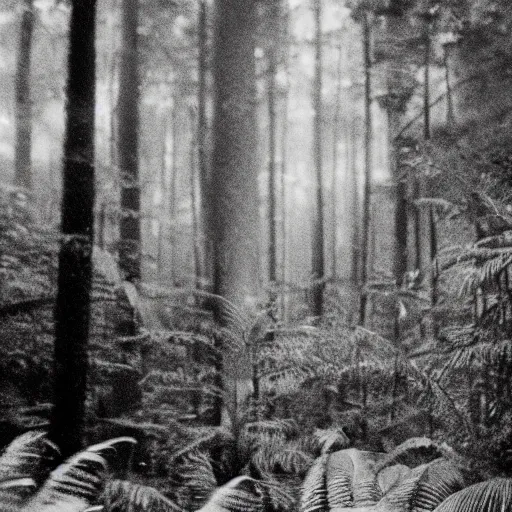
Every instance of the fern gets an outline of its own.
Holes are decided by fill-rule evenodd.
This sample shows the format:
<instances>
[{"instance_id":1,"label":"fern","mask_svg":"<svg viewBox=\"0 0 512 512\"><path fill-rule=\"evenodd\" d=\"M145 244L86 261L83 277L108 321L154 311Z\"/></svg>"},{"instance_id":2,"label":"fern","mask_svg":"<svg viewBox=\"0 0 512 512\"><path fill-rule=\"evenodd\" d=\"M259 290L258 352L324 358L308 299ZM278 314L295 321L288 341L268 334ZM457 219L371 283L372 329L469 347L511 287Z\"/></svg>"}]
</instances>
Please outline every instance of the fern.
<instances>
[{"instance_id":1,"label":"fern","mask_svg":"<svg viewBox=\"0 0 512 512\"><path fill-rule=\"evenodd\" d=\"M199 450L194 450L186 455L183 462L180 465L181 487L179 491L179 502L183 505L186 510L197 510L203 506L216 489L217 484L211 463L207 455Z\"/></svg>"},{"instance_id":2,"label":"fern","mask_svg":"<svg viewBox=\"0 0 512 512\"><path fill-rule=\"evenodd\" d=\"M164 496L155 489L147 486L120 480L110 480L106 484L98 503L98 506L102 512L181 512L182 510L178 505Z\"/></svg>"},{"instance_id":3,"label":"fern","mask_svg":"<svg viewBox=\"0 0 512 512\"><path fill-rule=\"evenodd\" d=\"M204 506L199 510L202 512L238 512L241 510L248 512L263 512L263 498L260 484L255 480L246 476L241 476L232 480L223 486L217 489Z\"/></svg>"},{"instance_id":4,"label":"fern","mask_svg":"<svg viewBox=\"0 0 512 512\"><path fill-rule=\"evenodd\" d=\"M377 473L394 464L404 464L411 467L411 460L418 466L418 462L424 463L428 459L432 460L441 456L452 456L454 453L453 449L446 444L437 442L425 437L418 438L410 438L395 448L378 463L375 468Z\"/></svg>"},{"instance_id":5,"label":"fern","mask_svg":"<svg viewBox=\"0 0 512 512\"><path fill-rule=\"evenodd\" d=\"M440 459L417 467L399 481L388 491L377 507L386 510L413 510L419 512L425 512L434 510L436 506L443 502L446 498L464 487L464 478L458 469L449 462Z\"/></svg>"},{"instance_id":6,"label":"fern","mask_svg":"<svg viewBox=\"0 0 512 512\"><path fill-rule=\"evenodd\" d=\"M135 443L132 438L119 438L92 446L70 458L54 470L38 492L31 498L23 508L23 512L53 512L59 510L65 510L71 512L81 512L97 499L103 489L108 466L107 458L114 454L118 448L124 445Z\"/></svg>"},{"instance_id":7,"label":"fern","mask_svg":"<svg viewBox=\"0 0 512 512\"><path fill-rule=\"evenodd\" d=\"M498 512L507 511L512 508L512 479L497 478L488 481L479 483L466 488L454 494L449 497L435 509L435 512L478 512L482 511L489 512Z\"/></svg>"},{"instance_id":8,"label":"fern","mask_svg":"<svg viewBox=\"0 0 512 512\"><path fill-rule=\"evenodd\" d=\"M300 507L300 512L327 512L330 506L332 509L333 505L327 500L326 472L328 455L323 455L317 459L309 470L303 482Z\"/></svg>"}]
</instances>

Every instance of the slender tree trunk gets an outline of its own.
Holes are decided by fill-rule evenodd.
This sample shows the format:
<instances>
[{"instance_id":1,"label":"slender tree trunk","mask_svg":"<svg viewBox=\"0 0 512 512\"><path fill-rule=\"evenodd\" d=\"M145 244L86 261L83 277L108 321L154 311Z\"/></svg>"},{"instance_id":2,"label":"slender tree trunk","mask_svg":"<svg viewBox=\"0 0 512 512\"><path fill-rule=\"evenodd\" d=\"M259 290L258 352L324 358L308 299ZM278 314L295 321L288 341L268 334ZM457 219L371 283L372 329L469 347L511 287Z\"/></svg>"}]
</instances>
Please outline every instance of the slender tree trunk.
<instances>
[{"instance_id":1,"label":"slender tree trunk","mask_svg":"<svg viewBox=\"0 0 512 512\"><path fill-rule=\"evenodd\" d=\"M341 103L342 81L343 47L341 42L338 47L338 57L336 79L336 98L334 119L333 136L332 174L331 178L332 208L332 244L331 248L332 256L332 277L335 282L337 275L337 190L338 154L338 146L340 138L340 119L341 115L340 108Z\"/></svg>"},{"instance_id":2,"label":"slender tree trunk","mask_svg":"<svg viewBox=\"0 0 512 512\"><path fill-rule=\"evenodd\" d=\"M63 238L59 255L58 288L55 311L55 333L54 372L55 400L50 429L51 439L60 447L62 458L66 458L82 447L85 421L85 409L90 309L90 299L92 283L92 260L94 209L94 138L95 116L95 0L74 0L72 9L70 29L69 69L67 83L67 115L64 151L62 208L61 213Z\"/></svg>"},{"instance_id":3,"label":"slender tree trunk","mask_svg":"<svg viewBox=\"0 0 512 512\"><path fill-rule=\"evenodd\" d=\"M361 274L361 295L359 320L361 325L365 325L366 317L367 295L365 290L368 279L368 266L370 238L371 192L372 184L372 120L371 109L372 105L371 94L371 39L369 14L366 12L364 16L363 39L365 71L365 137L364 143L365 153L365 181L363 201L362 243Z\"/></svg>"},{"instance_id":4,"label":"slender tree trunk","mask_svg":"<svg viewBox=\"0 0 512 512\"><path fill-rule=\"evenodd\" d=\"M352 233L351 240L352 252L351 281L356 286L360 284L360 263L361 259L360 227L360 220L359 215L360 209L359 186L358 157L358 147L356 129L356 119L352 117L350 129L350 141L352 152L351 164L352 190Z\"/></svg>"},{"instance_id":5,"label":"slender tree trunk","mask_svg":"<svg viewBox=\"0 0 512 512\"><path fill-rule=\"evenodd\" d=\"M387 72L387 82L388 94L391 100L388 107L388 130L389 134L388 143L392 173L395 189L395 201L394 222L395 232L394 255L394 273L395 281L398 287L402 285L408 266L408 220L409 214L407 200L407 181L402 172L399 149L401 141L397 137L400 130L401 118L406 109L404 102L403 93L404 70L398 58L391 59ZM391 40L396 40L400 38L404 27L404 10L401 0L390 0L390 14L387 18L387 37ZM398 329L399 322L397 317L395 324Z\"/></svg>"},{"instance_id":6,"label":"slender tree trunk","mask_svg":"<svg viewBox=\"0 0 512 512\"><path fill-rule=\"evenodd\" d=\"M171 119L172 154L171 155L171 172L169 198L170 208L171 234L170 238L171 242L170 254L171 280L173 286L177 286L177 260L176 256L177 242L177 184L178 162L178 129L177 122L178 118L177 113L177 102L174 97L173 108Z\"/></svg>"},{"instance_id":7,"label":"slender tree trunk","mask_svg":"<svg viewBox=\"0 0 512 512\"><path fill-rule=\"evenodd\" d=\"M121 172L121 209L120 232L120 251L119 255L120 267L125 279L132 281L139 281L141 271L141 239L140 216L140 192L138 158L139 106L139 84L137 42L138 12L138 0L122 0L121 9L121 36L122 40L121 49L119 84L118 117L118 147L119 165Z\"/></svg>"},{"instance_id":8,"label":"slender tree trunk","mask_svg":"<svg viewBox=\"0 0 512 512\"><path fill-rule=\"evenodd\" d=\"M289 93L289 26L290 22L289 17L289 7L287 3L284 8L284 46L285 59L284 63L286 78L286 88L283 102L283 106L281 140L281 167L280 180L281 202L281 258L282 262L281 275L282 284L281 297L281 302L282 318L285 322L287 318L287 299L286 295L287 273L287 193L286 184L287 170L288 148L288 129Z\"/></svg>"},{"instance_id":9,"label":"slender tree trunk","mask_svg":"<svg viewBox=\"0 0 512 512\"><path fill-rule=\"evenodd\" d=\"M259 297L259 281L255 278L259 272L258 250L259 246L259 215L256 119L255 40L257 24L256 10L257 0L218 0L216 16L216 34L214 64L214 76L215 94L211 188L215 200L212 204L212 230L214 242L214 292L239 306L254 309ZM250 393L250 389L244 389L244 384L251 381L251 368L249 358L246 354L237 355L236 359L225 354L223 364L224 385L234 412L238 401L242 400Z\"/></svg>"},{"instance_id":10,"label":"slender tree trunk","mask_svg":"<svg viewBox=\"0 0 512 512\"><path fill-rule=\"evenodd\" d=\"M271 40L267 51L268 55L267 82L268 108L268 129L269 158L268 171L269 175L268 184L268 224L269 234L268 257L268 274L270 286L274 286L277 279L277 234L276 211L276 185L277 163L277 136L276 91L277 55L277 48L276 33L278 25L277 20L278 0L272 0L270 19L270 25L272 28ZM271 297L271 301L275 300L275 297Z\"/></svg>"},{"instance_id":11,"label":"slender tree trunk","mask_svg":"<svg viewBox=\"0 0 512 512\"><path fill-rule=\"evenodd\" d=\"M30 89L30 74L33 28L34 24L34 15L33 0L23 0L23 9L21 21L15 84L15 97L16 105L15 109L16 127L15 150L15 185L32 191L31 147L32 137L32 121Z\"/></svg>"},{"instance_id":12,"label":"slender tree trunk","mask_svg":"<svg viewBox=\"0 0 512 512\"><path fill-rule=\"evenodd\" d=\"M212 263L213 259L212 248L212 235L209 223L212 198L210 192L211 191L208 164L208 153L207 148L208 140L207 105L207 86L208 56L208 40L207 23L208 17L207 4L206 0L200 0L199 18L198 22L199 28L198 32L199 36L198 44L199 48L198 73L198 141L197 145L198 151L199 178L201 210L200 218L201 228L201 234L203 241L203 257L202 268L203 270L202 281L210 283L212 279Z\"/></svg>"},{"instance_id":13,"label":"slender tree trunk","mask_svg":"<svg viewBox=\"0 0 512 512\"><path fill-rule=\"evenodd\" d=\"M445 73L446 96L447 106L447 116L446 120L448 128L452 128L455 123L455 118L453 100L453 93L451 84L450 69L449 49L452 45L448 43L443 46L443 61Z\"/></svg>"},{"instance_id":14,"label":"slender tree trunk","mask_svg":"<svg viewBox=\"0 0 512 512\"><path fill-rule=\"evenodd\" d=\"M315 78L313 95L314 109L314 123L313 146L315 173L315 204L313 210L312 263L312 276L314 281L312 288L312 315L319 317L323 312L323 302L324 280L325 273L324 266L324 212L323 183L322 154L322 121L323 117L322 104L322 31L321 27L322 15L322 0L314 0L315 36Z\"/></svg>"},{"instance_id":15,"label":"slender tree trunk","mask_svg":"<svg viewBox=\"0 0 512 512\"><path fill-rule=\"evenodd\" d=\"M161 192L161 204L158 209L158 219L159 223L158 234L157 259L157 276L160 283L164 277L164 260L163 262L164 252L163 248L165 232L164 228L166 217L166 205L168 205L167 175L168 167L167 163L168 159L168 108L164 109L161 121L162 131L161 164L159 185Z\"/></svg>"},{"instance_id":16,"label":"slender tree trunk","mask_svg":"<svg viewBox=\"0 0 512 512\"><path fill-rule=\"evenodd\" d=\"M424 120L424 139L429 140L431 135L430 124L430 61L431 45L430 24L427 19L425 30L425 45L424 68L424 93L423 98Z\"/></svg>"},{"instance_id":17,"label":"slender tree trunk","mask_svg":"<svg viewBox=\"0 0 512 512\"><path fill-rule=\"evenodd\" d=\"M197 192L196 183L196 156L198 152L197 150L196 139L194 132L197 123L194 111L190 110L191 131L190 154L190 191L192 215L192 228L193 250L194 272L194 285L196 289L201 289L202 264L201 259L201 247Z\"/></svg>"}]
</instances>

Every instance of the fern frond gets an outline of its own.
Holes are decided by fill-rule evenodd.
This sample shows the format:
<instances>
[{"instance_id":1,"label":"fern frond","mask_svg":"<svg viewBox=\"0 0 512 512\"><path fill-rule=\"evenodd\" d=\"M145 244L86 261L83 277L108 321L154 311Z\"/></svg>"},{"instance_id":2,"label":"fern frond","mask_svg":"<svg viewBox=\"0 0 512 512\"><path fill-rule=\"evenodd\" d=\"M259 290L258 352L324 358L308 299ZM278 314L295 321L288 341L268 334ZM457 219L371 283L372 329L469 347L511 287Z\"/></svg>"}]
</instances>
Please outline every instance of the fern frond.
<instances>
[{"instance_id":1,"label":"fern frond","mask_svg":"<svg viewBox=\"0 0 512 512\"><path fill-rule=\"evenodd\" d=\"M328 503L328 496L326 480L328 455L326 454L318 458L310 468L302 485L300 512L327 512L332 505L330 501Z\"/></svg>"},{"instance_id":2,"label":"fern frond","mask_svg":"<svg viewBox=\"0 0 512 512\"><path fill-rule=\"evenodd\" d=\"M59 466L54 470L37 494L31 498L23 509L23 512L55 512L61 510L72 512L80 512L96 501L103 489L108 465L107 458L115 454L120 447L136 443L133 439L124 437L115 439L94 445L75 455Z\"/></svg>"},{"instance_id":3,"label":"fern frond","mask_svg":"<svg viewBox=\"0 0 512 512\"><path fill-rule=\"evenodd\" d=\"M274 438L269 442L263 443L253 455L251 460L255 467L262 473L280 473L301 475L305 474L313 462L311 456L300 449L297 441L289 442L284 442L278 439Z\"/></svg>"},{"instance_id":4,"label":"fern frond","mask_svg":"<svg viewBox=\"0 0 512 512\"><path fill-rule=\"evenodd\" d=\"M52 463L58 454L58 448L48 440L45 433L31 431L20 436L11 442L0 457L0 510L20 506L46 478L50 472Z\"/></svg>"},{"instance_id":5,"label":"fern frond","mask_svg":"<svg viewBox=\"0 0 512 512\"><path fill-rule=\"evenodd\" d=\"M241 510L248 512L263 512L263 500L259 482L247 476L241 476L232 480L223 486L217 489L204 506L200 509L200 512L238 512Z\"/></svg>"},{"instance_id":6,"label":"fern frond","mask_svg":"<svg viewBox=\"0 0 512 512\"><path fill-rule=\"evenodd\" d=\"M320 448L320 452L323 454L346 448L350 445L350 441L341 427L336 429L316 429L313 435L317 441Z\"/></svg>"},{"instance_id":7,"label":"fern frond","mask_svg":"<svg viewBox=\"0 0 512 512\"><path fill-rule=\"evenodd\" d=\"M445 271L454 266L472 260L479 264L491 259L502 257L508 257L512 256L512 248L493 249L481 248L471 248L455 256L450 257L444 261L439 261L439 267L440 271Z\"/></svg>"},{"instance_id":8,"label":"fern frond","mask_svg":"<svg viewBox=\"0 0 512 512\"><path fill-rule=\"evenodd\" d=\"M0 481L15 478L31 477L40 482L45 479L50 470L51 461L58 455L59 451L56 445L49 441L44 432L30 431L18 437L11 442L0 457Z\"/></svg>"},{"instance_id":9,"label":"fern frond","mask_svg":"<svg viewBox=\"0 0 512 512\"><path fill-rule=\"evenodd\" d=\"M250 329L251 323L249 317L243 311L230 301L218 295L194 289L173 288L169 288L153 285L141 284L138 291L144 296L151 299L180 299L185 300L191 297L196 297L205 300L215 309L216 315L221 325L227 329L233 335L232 339L241 343L244 341L245 334ZM179 307L179 302L175 304Z\"/></svg>"},{"instance_id":10,"label":"fern frond","mask_svg":"<svg viewBox=\"0 0 512 512\"><path fill-rule=\"evenodd\" d=\"M379 503L379 508L395 510L413 510L419 512L427 512L433 510L449 496L458 491L464 487L464 479L460 471L451 463L442 459L438 459L429 463L416 467L407 475L393 486Z\"/></svg>"},{"instance_id":11,"label":"fern frond","mask_svg":"<svg viewBox=\"0 0 512 512\"><path fill-rule=\"evenodd\" d=\"M185 456L185 461L179 466L182 482L182 486L180 492L180 503L186 503L186 510L197 510L203 506L216 489L217 484L211 463L207 455L203 451L195 450Z\"/></svg>"},{"instance_id":12,"label":"fern frond","mask_svg":"<svg viewBox=\"0 0 512 512\"><path fill-rule=\"evenodd\" d=\"M181 512L182 510L178 505L164 496L155 489L151 487L121 480L111 480L106 484L98 504L104 512Z\"/></svg>"},{"instance_id":13,"label":"fern frond","mask_svg":"<svg viewBox=\"0 0 512 512\"><path fill-rule=\"evenodd\" d=\"M512 479L496 478L484 482L478 483L461 490L450 496L435 509L435 512L498 512L507 511L512 509Z\"/></svg>"},{"instance_id":14,"label":"fern frond","mask_svg":"<svg viewBox=\"0 0 512 512\"><path fill-rule=\"evenodd\" d=\"M394 464L403 464L410 467L425 463L438 458L444 455L449 456L455 452L447 444L438 442L426 437L414 437L407 440L396 447L381 460L375 467L376 472L379 472L385 468Z\"/></svg>"}]
</instances>

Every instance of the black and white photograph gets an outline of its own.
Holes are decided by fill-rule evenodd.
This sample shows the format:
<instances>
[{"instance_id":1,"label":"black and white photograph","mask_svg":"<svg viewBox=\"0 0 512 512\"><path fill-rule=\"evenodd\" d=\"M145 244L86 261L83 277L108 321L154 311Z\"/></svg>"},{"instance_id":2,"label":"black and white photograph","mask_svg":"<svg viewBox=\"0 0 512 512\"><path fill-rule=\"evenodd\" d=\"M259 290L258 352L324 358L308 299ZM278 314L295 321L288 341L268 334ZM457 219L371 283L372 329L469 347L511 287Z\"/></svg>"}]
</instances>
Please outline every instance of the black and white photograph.
<instances>
[{"instance_id":1,"label":"black and white photograph","mask_svg":"<svg viewBox=\"0 0 512 512\"><path fill-rule=\"evenodd\" d=\"M512 512L512 0L0 0L0 512Z\"/></svg>"}]
</instances>

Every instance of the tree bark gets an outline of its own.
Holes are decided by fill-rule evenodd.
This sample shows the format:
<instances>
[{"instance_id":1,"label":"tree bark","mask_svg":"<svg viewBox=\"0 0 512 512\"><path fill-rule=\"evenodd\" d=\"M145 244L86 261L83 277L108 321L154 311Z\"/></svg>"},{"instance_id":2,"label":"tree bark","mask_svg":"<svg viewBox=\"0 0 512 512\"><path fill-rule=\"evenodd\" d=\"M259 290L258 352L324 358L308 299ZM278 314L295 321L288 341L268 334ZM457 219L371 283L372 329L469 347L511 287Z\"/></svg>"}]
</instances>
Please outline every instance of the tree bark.
<instances>
[{"instance_id":1,"label":"tree bark","mask_svg":"<svg viewBox=\"0 0 512 512\"><path fill-rule=\"evenodd\" d=\"M352 248L351 267L351 281L353 285L357 286L361 283L360 276L361 249L360 232L360 208L359 185L358 158L358 143L356 129L356 120L353 116L350 122L350 132L351 156L351 171L352 203L352 216L351 220L352 224L351 243Z\"/></svg>"},{"instance_id":2,"label":"tree bark","mask_svg":"<svg viewBox=\"0 0 512 512\"><path fill-rule=\"evenodd\" d=\"M177 287L177 264L176 252L177 246L177 185L178 163L178 129L177 125L178 113L177 111L178 107L176 97L173 97L173 107L171 118L171 134L172 142L171 165L171 171L169 197L169 201L170 205L169 209L171 224L171 231L170 238L171 242L170 255L170 272L172 285Z\"/></svg>"},{"instance_id":3,"label":"tree bark","mask_svg":"<svg viewBox=\"0 0 512 512\"><path fill-rule=\"evenodd\" d=\"M286 76L286 87L283 102L282 124L281 137L281 167L280 171L281 213L281 278L282 282L281 299L281 317L284 322L287 318L287 299L286 295L287 277L287 194L286 183L287 169L288 147L288 134L289 126L288 122L289 100L289 27L290 23L289 6L287 3L284 8L284 34L283 38L285 47L284 50L284 69Z\"/></svg>"},{"instance_id":4,"label":"tree bark","mask_svg":"<svg viewBox=\"0 0 512 512\"><path fill-rule=\"evenodd\" d=\"M198 140L197 144L198 150L199 179L201 211L200 216L203 258L202 267L202 287L207 283L211 284L212 276L213 246L211 228L209 221L212 217L210 213L212 200L208 164L208 133L207 110L207 83L208 61L208 33L207 29L208 13L206 0L200 0L198 40L199 53L198 68Z\"/></svg>"},{"instance_id":5,"label":"tree bark","mask_svg":"<svg viewBox=\"0 0 512 512\"><path fill-rule=\"evenodd\" d=\"M198 203L196 183L196 157L197 153L195 128L197 125L196 117L193 109L190 109L190 124L191 128L190 147L190 192L192 216L192 230L193 252L194 274L194 285L196 289L201 289L201 276L203 275L202 268L201 254L200 231L198 209Z\"/></svg>"},{"instance_id":6,"label":"tree bark","mask_svg":"<svg viewBox=\"0 0 512 512\"><path fill-rule=\"evenodd\" d=\"M212 197L211 222L214 245L214 292L240 307L253 310L259 298L259 238L259 208L256 128L255 43L257 23L256 10L257 0L218 0L215 24L215 50L213 72L215 92L214 99L213 149L211 183ZM232 421L237 421L236 404L249 395L250 391L245 384L251 380L250 358L244 353L237 355L236 360L224 353L222 368L223 383L233 412ZM217 320L222 321L223 316L217 311Z\"/></svg>"},{"instance_id":7,"label":"tree bark","mask_svg":"<svg viewBox=\"0 0 512 512\"><path fill-rule=\"evenodd\" d=\"M137 41L138 11L138 0L122 0L121 9L121 37L119 81L118 116L118 154L121 177L121 208L119 264L125 279L129 281L139 281L141 273L141 239L140 216L140 197L138 149L139 115L139 87Z\"/></svg>"},{"instance_id":8,"label":"tree bark","mask_svg":"<svg viewBox=\"0 0 512 512\"><path fill-rule=\"evenodd\" d=\"M30 91L30 74L33 28L34 24L34 13L33 0L23 0L23 9L21 21L15 84L15 113L16 125L14 171L15 169L15 185L32 191L31 147L32 137L32 115Z\"/></svg>"},{"instance_id":9,"label":"tree bark","mask_svg":"<svg viewBox=\"0 0 512 512\"><path fill-rule=\"evenodd\" d=\"M269 21L271 41L267 50L267 88L268 110L268 133L269 155L268 172L269 176L268 181L268 225L269 233L268 256L268 275L270 286L274 286L277 279L277 234L276 211L276 193L277 153L276 134L277 130L276 97L277 50L276 34L278 27L278 0L272 0ZM271 297L272 302L276 297Z\"/></svg>"},{"instance_id":10,"label":"tree bark","mask_svg":"<svg viewBox=\"0 0 512 512\"><path fill-rule=\"evenodd\" d=\"M315 203L313 209L312 266L312 274L313 280L311 302L311 309L314 316L319 317L323 314L324 268L324 219L323 177L322 160L322 121L323 117L322 104L322 56L323 52L321 23L322 11L322 0L314 0L315 36L315 75L313 93L314 115L313 140L313 153L315 172Z\"/></svg>"},{"instance_id":11,"label":"tree bark","mask_svg":"<svg viewBox=\"0 0 512 512\"><path fill-rule=\"evenodd\" d=\"M255 67L254 55L256 24L256 1L250 0L242 3L237 0L219 0L216 15L216 38L214 70L215 96L214 141L212 168L212 189L215 200L212 207L214 235L214 292L239 305L254 306L259 291L256 277L258 273L258 190L256 156Z\"/></svg>"},{"instance_id":12,"label":"tree bark","mask_svg":"<svg viewBox=\"0 0 512 512\"><path fill-rule=\"evenodd\" d=\"M340 137L340 119L341 115L340 108L341 103L342 81L343 47L341 43L337 47L338 52L338 56L336 76L336 84L335 107L333 137L332 174L331 178L332 210L332 244L331 248L332 256L332 278L336 281L337 273L337 195L336 191L337 187L338 157L338 145Z\"/></svg>"},{"instance_id":13,"label":"tree bark","mask_svg":"<svg viewBox=\"0 0 512 512\"><path fill-rule=\"evenodd\" d=\"M88 346L92 273L92 257L95 191L94 186L95 70L95 0L74 0L72 9L70 29L69 71L67 85L67 116L64 152L62 209L61 210L63 239L59 255L58 289L55 312L55 348L54 353L55 405L53 410L50 431L51 438L61 448L61 457L66 458L82 447L85 419L86 384L88 364Z\"/></svg>"},{"instance_id":14,"label":"tree bark","mask_svg":"<svg viewBox=\"0 0 512 512\"><path fill-rule=\"evenodd\" d=\"M364 139L365 161L364 165L365 173L365 178L363 202L362 240L361 277L361 293L359 321L361 325L365 325L366 317L367 294L365 289L368 279L368 264L370 245L370 230L372 171L372 121L371 108L372 104L371 95L371 70L370 25L369 14L365 11L363 22L363 40L365 72L365 134Z\"/></svg>"}]
</instances>

